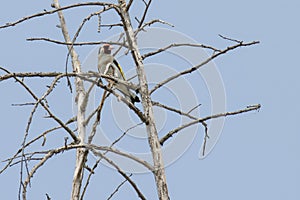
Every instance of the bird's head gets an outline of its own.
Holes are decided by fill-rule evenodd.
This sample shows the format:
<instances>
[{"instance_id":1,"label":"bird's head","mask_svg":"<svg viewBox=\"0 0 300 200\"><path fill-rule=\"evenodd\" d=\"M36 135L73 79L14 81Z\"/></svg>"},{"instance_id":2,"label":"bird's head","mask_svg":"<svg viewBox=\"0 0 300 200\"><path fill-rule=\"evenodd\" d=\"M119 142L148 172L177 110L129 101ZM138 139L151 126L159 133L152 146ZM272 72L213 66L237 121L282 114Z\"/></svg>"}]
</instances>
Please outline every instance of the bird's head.
<instances>
[{"instance_id":1,"label":"bird's head","mask_svg":"<svg viewBox=\"0 0 300 200\"><path fill-rule=\"evenodd\" d=\"M105 44L101 47L103 48L103 52L106 54L111 54L111 50L114 48L109 44Z\"/></svg>"}]
</instances>

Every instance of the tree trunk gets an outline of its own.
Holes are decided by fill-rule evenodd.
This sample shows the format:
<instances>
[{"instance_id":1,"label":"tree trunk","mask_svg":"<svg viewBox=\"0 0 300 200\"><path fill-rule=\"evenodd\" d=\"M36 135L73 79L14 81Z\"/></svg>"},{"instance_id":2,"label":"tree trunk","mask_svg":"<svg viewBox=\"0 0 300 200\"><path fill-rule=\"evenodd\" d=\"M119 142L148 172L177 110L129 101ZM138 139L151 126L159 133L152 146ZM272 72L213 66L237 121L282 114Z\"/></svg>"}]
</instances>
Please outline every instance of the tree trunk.
<instances>
[{"instance_id":1,"label":"tree trunk","mask_svg":"<svg viewBox=\"0 0 300 200\"><path fill-rule=\"evenodd\" d=\"M157 189L158 195L160 200L168 200L169 198L167 185L164 167L161 149L161 145L160 145L156 127L150 95L148 90L148 86L141 55L138 48L133 30L128 12L126 10L126 2L123 0L119 0L120 10L120 16L121 16L128 43L134 60L136 65L137 71L140 87L140 91L144 112L146 119L146 126L148 137L148 141L151 149L154 166L154 170L153 173L155 178Z\"/></svg>"},{"instance_id":2,"label":"tree trunk","mask_svg":"<svg viewBox=\"0 0 300 200\"><path fill-rule=\"evenodd\" d=\"M75 80L76 93L77 113L77 122L78 136L81 143L85 141L86 132L86 128L84 124L86 107L87 102L86 93L83 85L83 81L78 77L76 77ZM86 156L85 149L79 148L76 151L76 164L74 172L72 187L71 200L78 200L80 197L80 193L82 182L84 165L86 161ZM81 65L77 54L72 46L68 44L68 49L70 53L72 60L73 71L77 73L81 73ZM70 43L72 42L70 38L64 17L62 11L58 11L58 15L60 20L61 28L64 38L66 43ZM60 7L58 0L54 0L54 4L57 9Z\"/></svg>"}]
</instances>

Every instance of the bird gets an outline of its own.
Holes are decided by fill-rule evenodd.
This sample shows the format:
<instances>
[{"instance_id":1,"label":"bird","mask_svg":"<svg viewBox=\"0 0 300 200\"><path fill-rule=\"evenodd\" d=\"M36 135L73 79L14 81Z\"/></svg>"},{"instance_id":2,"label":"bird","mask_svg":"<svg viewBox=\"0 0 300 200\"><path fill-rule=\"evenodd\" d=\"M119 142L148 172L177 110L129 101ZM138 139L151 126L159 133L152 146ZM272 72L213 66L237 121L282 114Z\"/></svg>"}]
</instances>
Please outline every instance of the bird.
<instances>
[{"instance_id":1,"label":"bird","mask_svg":"<svg viewBox=\"0 0 300 200\"><path fill-rule=\"evenodd\" d=\"M120 65L115 58L111 54L112 46L109 44L104 44L99 48L98 55L98 70L100 74L108 75L121 80L126 81L126 79L123 71ZM140 102L140 100L138 96L131 91L130 90L126 85L119 83L114 83L113 86L123 94L124 94L125 98L133 104L136 102ZM108 80L109 83L112 80Z\"/></svg>"}]
</instances>

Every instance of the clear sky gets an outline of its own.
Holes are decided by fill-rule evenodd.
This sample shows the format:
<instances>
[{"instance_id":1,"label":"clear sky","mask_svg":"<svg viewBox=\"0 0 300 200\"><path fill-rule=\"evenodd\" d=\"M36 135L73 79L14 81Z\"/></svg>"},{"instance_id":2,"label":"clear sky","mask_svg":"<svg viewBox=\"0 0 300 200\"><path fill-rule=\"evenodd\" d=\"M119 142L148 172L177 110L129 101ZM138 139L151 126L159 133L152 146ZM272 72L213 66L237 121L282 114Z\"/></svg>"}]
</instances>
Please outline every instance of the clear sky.
<instances>
[{"instance_id":1,"label":"clear sky","mask_svg":"<svg viewBox=\"0 0 300 200\"><path fill-rule=\"evenodd\" d=\"M169 0L161 1L153 0L147 20L159 18L175 25L172 30L185 34L197 42L224 49L230 43L219 38L218 34L245 41L259 40L261 44L250 47L241 48L219 58L215 62L223 80L226 94L226 107L228 111L244 108L248 105L260 103L262 107L259 111L226 118L221 137L214 149L206 158L201 160L198 156L203 132L201 128L190 147L173 163L166 168L169 191L171 199L197 199L216 200L223 199L242 200L262 199L283 200L300 200L299 184L300 186L300 131L298 119L300 113L299 48L300 43L299 12L300 2L296 0L280 1L257 1L242 2L237 0L219 1L190 1L178 2ZM23 71L64 71L66 47L44 42L26 42L27 37L44 37L62 40L61 31L54 26L58 24L56 14L26 22L15 27L0 30L0 42L1 46L0 65L14 72ZM1 103L1 143L0 160L4 160L15 153L16 149L20 147L31 108L10 106L14 103L21 103L33 101L29 95L17 84L11 80L0 83ZM73 172L74 152L68 152L51 159L46 167L40 169L33 178L28 194L28 199L44 199L47 192L53 199L69 199ZM50 10L51 1L5 1L0 8L0 23L3 24L45 9ZM111 169L101 166L92 182L86 199L106 199L113 190L123 179ZM63 79L56 90L49 98L56 113L66 120L72 115L72 96L65 87L65 82ZM1 195L2 199L16 199L19 185L19 166L15 166L0 175ZM147 173L132 176L148 199L156 199L153 177ZM82 19L97 8L67 10L66 18L71 34L77 28ZM45 112L40 108L30 133L29 138L57 124L44 118ZM97 19L91 19L88 30L84 30L80 36L79 41L95 41L107 38L109 34L99 36L97 32ZM115 199L124 199L124 195L131 196L126 199L138 198L128 184L121 188ZM80 59L84 60L95 47L89 46L78 48ZM38 79L30 82L40 96L44 90L39 87L48 81ZM46 148L63 145L63 140L56 141L56 137L48 137ZM139 5L136 5L133 16L139 16ZM153 58L153 62L166 64L166 60L160 61ZM105 18L103 23L109 23L109 19ZM112 29L113 35L119 31ZM206 110L204 98L202 105ZM106 179L110 184L104 184ZM62 133L57 131L53 135ZM175 63L170 62L170 67Z\"/></svg>"}]
</instances>

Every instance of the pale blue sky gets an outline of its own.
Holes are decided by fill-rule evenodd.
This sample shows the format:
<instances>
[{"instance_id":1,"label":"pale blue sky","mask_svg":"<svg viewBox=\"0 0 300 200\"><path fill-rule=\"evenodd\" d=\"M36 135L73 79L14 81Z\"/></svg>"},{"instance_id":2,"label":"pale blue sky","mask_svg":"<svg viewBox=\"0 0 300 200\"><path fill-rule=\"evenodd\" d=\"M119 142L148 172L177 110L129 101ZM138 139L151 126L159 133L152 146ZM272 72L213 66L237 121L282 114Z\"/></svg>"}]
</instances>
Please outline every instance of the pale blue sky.
<instances>
[{"instance_id":1,"label":"pale blue sky","mask_svg":"<svg viewBox=\"0 0 300 200\"><path fill-rule=\"evenodd\" d=\"M229 44L218 37L219 34L245 41L259 40L261 43L252 47L241 48L217 59L215 62L222 76L225 85L228 111L239 109L252 104L260 103L262 107L259 112L253 112L233 117L227 118L221 137L212 153L205 160L199 160L198 156L201 136L197 136L189 149L174 163L166 169L169 189L171 199L200 199L213 200L226 199L239 200L265 199L280 200L296 200L300 198L299 186L300 182L300 131L298 119L300 112L299 50L300 40L300 29L298 25L300 1L292 0L283 2L259 1L243 2L235 0L223 1L194 1L188 0L179 3L170 0L154 1L149 10L148 20L159 18L175 25L174 30L184 33L199 42L222 48ZM26 42L25 39L31 37L46 37L62 40L60 30L56 28L57 16L53 15L23 23L15 27L0 30L1 53L0 64L11 71L63 71L66 52L65 47L43 42ZM5 81L0 84L1 100L2 138L1 143L0 160L7 158L15 152L20 146L31 107L12 107L11 104L31 101L31 99L21 87L12 81ZM69 199L73 172L74 152L68 152L54 158L34 176L28 194L28 199L43 199L48 192L53 199ZM0 23L3 24L45 9L50 10L51 1L21 1L17 3L13 1L5 1L0 10ZM86 199L106 199L115 186L124 179L107 167L101 167L91 185ZM19 167L15 166L0 175L1 195L2 199L17 199ZM72 111L72 106L67 103L72 97L65 88L64 79L58 87L57 95L61 95L61 101L52 104L57 114L67 120ZM152 175L143 174L133 176L147 198L155 200L154 183ZM96 8L91 9L74 9L66 13L66 19L72 33L78 25L80 19ZM56 124L46 119L39 119L46 114L41 108L34 120L37 120L31 130L33 135ZM80 41L99 40L99 35L96 31L96 20L91 20L89 27L95 27L84 31L80 37ZM114 199L124 199L124 195L137 196L126 183ZM77 49L82 60L86 57L93 47L83 47ZM52 145L61 146L63 141L57 141L53 137L48 139L48 148ZM42 79L35 79L32 85L39 83ZM108 180L113 184L105 184L102 179ZM54 94L48 98L52 100L58 97ZM109 36L104 34L100 39ZM138 9L134 13L139 14ZM61 134L58 130L55 134Z\"/></svg>"}]
</instances>

